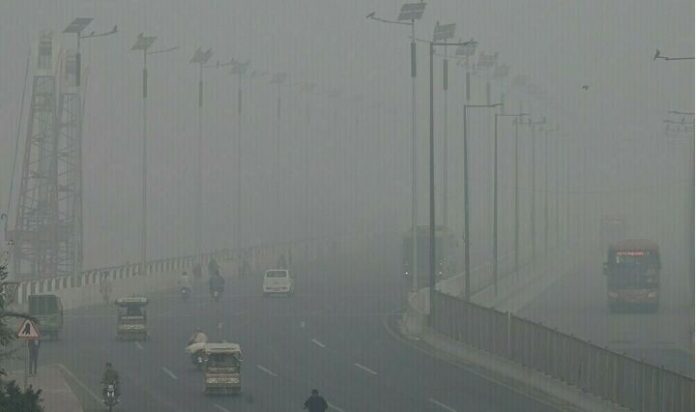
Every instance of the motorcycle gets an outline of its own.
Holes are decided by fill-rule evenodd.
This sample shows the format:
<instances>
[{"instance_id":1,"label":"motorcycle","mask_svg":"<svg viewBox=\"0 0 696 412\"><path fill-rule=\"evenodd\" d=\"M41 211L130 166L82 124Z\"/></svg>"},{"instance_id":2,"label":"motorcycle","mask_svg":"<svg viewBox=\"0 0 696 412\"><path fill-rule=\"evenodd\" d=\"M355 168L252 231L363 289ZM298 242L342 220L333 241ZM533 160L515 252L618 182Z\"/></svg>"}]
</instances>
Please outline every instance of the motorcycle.
<instances>
[{"instance_id":1,"label":"motorcycle","mask_svg":"<svg viewBox=\"0 0 696 412\"><path fill-rule=\"evenodd\" d=\"M116 389L114 384L106 384L104 390L104 403L107 408L111 412L118 403L118 398L116 394Z\"/></svg>"},{"instance_id":2,"label":"motorcycle","mask_svg":"<svg viewBox=\"0 0 696 412\"><path fill-rule=\"evenodd\" d=\"M187 301L190 296L191 292L190 288L184 287L183 286L180 290L180 292L182 300Z\"/></svg>"}]
</instances>

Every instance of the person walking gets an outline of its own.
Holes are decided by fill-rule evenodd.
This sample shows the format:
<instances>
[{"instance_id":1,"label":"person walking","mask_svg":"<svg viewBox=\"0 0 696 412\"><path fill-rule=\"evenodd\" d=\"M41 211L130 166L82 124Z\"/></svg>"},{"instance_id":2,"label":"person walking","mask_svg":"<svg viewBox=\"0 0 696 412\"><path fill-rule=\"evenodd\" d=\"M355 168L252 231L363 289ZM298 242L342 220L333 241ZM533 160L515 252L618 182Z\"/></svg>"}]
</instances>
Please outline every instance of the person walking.
<instances>
[{"instance_id":1,"label":"person walking","mask_svg":"<svg viewBox=\"0 0 696 412\"><path fill-rule=\"evenodd\" d=\"M306 409L310 412L325 412L328 408L328 404L326 400L320 395L317 389L312 389L310 397L305 401L304 405L304 409Z\"/></svg>"},{"instance_id":2,"label":"person walking","mask_svg":"<svg viewBox=\"0 0 696 412\"><path fill-rule=\"evenodd\" d=\"M39 339L33 339L28 341L29 357L29 372L30 376L35 376L37 372L38 357L40 345L41 344Z\"/></svg>"}]
</instances>

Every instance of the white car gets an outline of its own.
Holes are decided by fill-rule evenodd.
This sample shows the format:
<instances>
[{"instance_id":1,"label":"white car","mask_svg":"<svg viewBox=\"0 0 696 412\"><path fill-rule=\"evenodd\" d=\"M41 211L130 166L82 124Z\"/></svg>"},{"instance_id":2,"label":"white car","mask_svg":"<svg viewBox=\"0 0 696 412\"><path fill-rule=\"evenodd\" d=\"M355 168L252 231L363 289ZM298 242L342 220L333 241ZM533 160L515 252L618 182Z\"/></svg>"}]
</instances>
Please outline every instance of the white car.
<instances>
[{"instance_id":1,"label":"white car","mask_svg":"<svg viewBox=\"0 0 696 412\"><path fill-rule=\"evenodd\" d=\"M275 294L290 295L294 293L294 282L290 275L289 271L284 269L273 269L271 270L267 270L264 275L263 286L263 293L265 296Z\"/></svg>"}]
</instances>

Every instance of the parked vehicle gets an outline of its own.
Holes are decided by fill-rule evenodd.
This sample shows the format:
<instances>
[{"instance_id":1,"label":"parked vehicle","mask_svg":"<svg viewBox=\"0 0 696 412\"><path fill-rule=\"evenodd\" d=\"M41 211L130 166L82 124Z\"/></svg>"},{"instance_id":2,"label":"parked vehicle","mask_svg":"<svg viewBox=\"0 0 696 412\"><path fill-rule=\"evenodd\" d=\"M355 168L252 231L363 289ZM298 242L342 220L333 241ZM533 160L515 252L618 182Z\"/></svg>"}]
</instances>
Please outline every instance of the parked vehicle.
<instances>
[{"instance_id":1,"label":"parked vehicle","mask_svg":"<svg viewBox=\"0 0 696 412\"><path fill-rule=\"evenodd\" d=\"M49 337L57 341L63 326L63 308L61 300L57 295L32 295L28 297L29 310L29 314L37 319L39 323L39 328L43 337Z\"/></svg>"}]
</instances>

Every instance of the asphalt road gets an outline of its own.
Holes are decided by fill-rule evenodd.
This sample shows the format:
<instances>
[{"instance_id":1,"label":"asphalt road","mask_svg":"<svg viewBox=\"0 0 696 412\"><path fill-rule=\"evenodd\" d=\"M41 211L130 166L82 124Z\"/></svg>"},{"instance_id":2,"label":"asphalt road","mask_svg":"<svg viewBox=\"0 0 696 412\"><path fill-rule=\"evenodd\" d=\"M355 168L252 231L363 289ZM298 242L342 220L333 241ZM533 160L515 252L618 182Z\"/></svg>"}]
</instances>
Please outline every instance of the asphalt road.
<instances>
[{"instance_id":1,"label":"asphalt road","mask_svg":"<svg viewBox=\"0 0 696 412\"><path fill-rule=\"evenodd\" d=\"M191 299L184 303L174 291L153 295L148 310L150 341L140 343L115 341L115 308L104 306L85 308L67 313L62 341L43 344L40 362L59 363L88 410L103 410L99 403L101 388L99 384L105 361L110 360L121 374L123 396L120 411L283 411L302 410L302 404L312 388L318 388L336 411L549 411L555 408L484 379L466 369L431 356L398 339L384 325L402 303L405 284L398 276L398 259L372 256L354 260L345 258L294 269L297 288L295 296L287 298L264 298L261 294L261 279L259 275L243 279L228 279L225 296L219 303L212 302L206 293L204 284L198 285ZM240 343L243 351L242 395L229 397L208 397L203 394L203 374L194 368L184 350L185 342L196 327L204 329L212 340L223 338ZM215 327L221 321L222 329Z\"/></svg>"},{"instance_id":2,"label":"asphalt road","mask_svg":"<svg viewBox=\"0 0 696 412\"><path fill-rule=\"evenodd\" d=\"M578 271L560 279L519 313L524 317L536 320L565 332L587 339L592 342L619 352L624 352L634 357L694 377L693 326L694 322L693 311L690 306L689 287L683 275L688 268L665 259L661 276L660 305L657 313L627 312L613 313L609 311L606 298L606 279L602 274L601 261L585 265Z\"/></svg>"}]
</instances>

